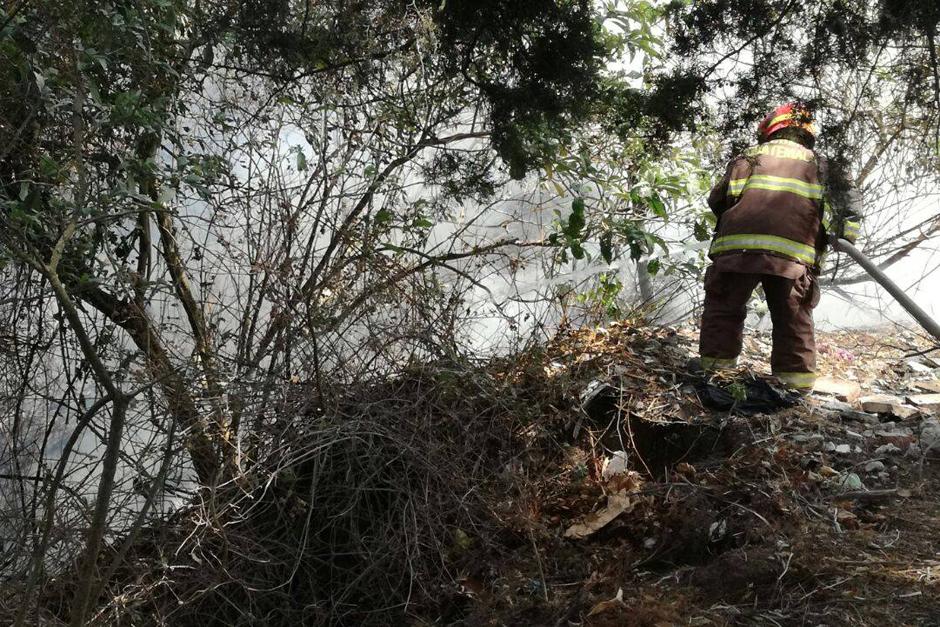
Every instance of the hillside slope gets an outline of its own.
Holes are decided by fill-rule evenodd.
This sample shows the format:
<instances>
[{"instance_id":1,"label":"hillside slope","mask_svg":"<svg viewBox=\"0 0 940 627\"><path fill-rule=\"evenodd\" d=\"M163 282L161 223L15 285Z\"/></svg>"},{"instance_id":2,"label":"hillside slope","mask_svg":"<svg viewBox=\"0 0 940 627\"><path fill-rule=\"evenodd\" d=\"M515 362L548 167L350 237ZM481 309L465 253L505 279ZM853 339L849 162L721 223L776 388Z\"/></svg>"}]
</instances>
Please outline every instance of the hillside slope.
<instances>
[{"instance_id":1,"label":"hillside slope","mask_svg":"<svg viewBox=\"0 0 940 627\"><path fill-rule=\"evenodd\" d=\"M912 336L857 333L820 336L821 367L851 403L823 394L797 401L760 382L769 347L766 337L750 337L739 373L708 382L684 371L696 337L692 330L616 326L563 332L549 345L510 359L481 364L441 364L411 368L396 379L345 391L328 404L317 405L301 387L271 409L270 444L239 484L222 486L159 527L146 530L104 586L94 615L100 623L184 625L246 624L663 625L933 625L940 619L940 573L935 535L940 523L940 473L930 446L940 443L940 427L929 397L907 399L917 393L938 392L938 365ZM66 577L48 580L36 623L64 621L73 583ZM900 399L867 413L855 394L889 390ZM748 389L776 407L759 408L741 397ZM730 400L731 412L703 406ZM107 565L120 542L101 556Z\"/></svg>"}]
</instances>

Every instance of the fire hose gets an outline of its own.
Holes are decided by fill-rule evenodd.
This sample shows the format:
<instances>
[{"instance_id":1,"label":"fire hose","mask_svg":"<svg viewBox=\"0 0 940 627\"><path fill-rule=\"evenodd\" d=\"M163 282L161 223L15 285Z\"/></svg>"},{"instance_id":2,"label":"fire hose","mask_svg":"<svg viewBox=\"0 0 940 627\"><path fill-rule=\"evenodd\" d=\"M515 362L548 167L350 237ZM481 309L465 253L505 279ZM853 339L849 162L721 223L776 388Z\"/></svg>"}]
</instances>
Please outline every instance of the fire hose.
<instances>
[{"instance_id":1,"label":"fire hose","mask_svg":"<svg viewBox=\"0 0 940 627\"><path fill-rule=\"evenodd\" d=\"M907 294L867 257L851 243L844 239L832 237L832 243L835 250L846 253L854 260L906 310L926 331L940 342L940 325L910 298Z\"/></svg>"}]
</instances>

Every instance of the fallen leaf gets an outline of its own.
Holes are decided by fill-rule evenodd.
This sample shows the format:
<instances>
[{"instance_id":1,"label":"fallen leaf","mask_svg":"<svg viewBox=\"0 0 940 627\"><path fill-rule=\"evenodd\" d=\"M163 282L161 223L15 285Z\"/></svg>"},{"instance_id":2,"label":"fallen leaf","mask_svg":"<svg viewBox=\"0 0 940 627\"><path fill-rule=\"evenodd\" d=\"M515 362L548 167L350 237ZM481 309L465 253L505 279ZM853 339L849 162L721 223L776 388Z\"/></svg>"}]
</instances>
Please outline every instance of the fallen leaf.
<instances>
[{"instance_id":1,"label":"fallen leaf","mask_svg":"<svg viewBox=\"0 0 940 627\"><path fill-rule=\"evenodd\" d=\"M624 491L609 495L607 506L586 516L582 522L573 524L566 531L563 537L575 539L582 539L591 535L607 525L620 515L632 509L634 503Z\"/></svg>"},{"instance_id":2,"label":"fallen leaf","mask_svg":"<svg viewBox=\"0 0 940 627\"><path fill-rule=\"evenodd\" d=\"M684 462L677 464L676 471L677 473L686 477L690 479L694 479L696 475L696 470L691 464Z\"/></svg>"},{"instance_id":3,"label":"fallen leaf","mask_svg":"<svg viewBox=\"0 0 940 627\"><path fill-rule=\"evenodd\" d=\"M614 598L600 602L593 606L587 615L589 617L594 616L612 609L625 607L625 603L623 601L623 589L619 587L617 593Z\"/></svg>"}]
</instances>

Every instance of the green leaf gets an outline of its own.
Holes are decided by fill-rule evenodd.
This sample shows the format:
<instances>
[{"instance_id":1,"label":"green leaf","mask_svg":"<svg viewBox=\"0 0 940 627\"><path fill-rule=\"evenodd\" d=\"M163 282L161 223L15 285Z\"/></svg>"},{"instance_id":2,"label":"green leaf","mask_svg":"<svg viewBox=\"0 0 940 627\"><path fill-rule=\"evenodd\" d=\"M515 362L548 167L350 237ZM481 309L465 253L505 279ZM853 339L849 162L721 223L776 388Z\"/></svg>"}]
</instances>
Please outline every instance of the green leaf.
<instances>
[{"instance_id":1,"label":"green leaf","mask_svg":"<svg viewBox=\"0 0 940 627\"><path fill-rule=\"evenodd\" d=\"M585 252L583 248L579 242L573 241L570 246L571 251L574 258L579 260L585 258Z\"/></svg>"},{"instance_id":2,"label":"green leaf","mask_svg":"<svg viewBox=\"0 0 940 627\"><path fill-rule=\"evenodd\" d=\"M298 149L296 157L296 166L298 171L305 171L307 167L307 160L305 155L302 150Z\"/></svg>"},{"instance_id":3,"label":"green leaf","mask_svg":"<svg viewBox=\"0 0 940 627\"><path fill-rule=\"evenodd\" d=\"M585 203L583 198L579 197L573 200L572 205L572 212L569 218L568 223L563 232L571 238L579 238L582 230L586 224L585 215Z\"/></svg>"},{"instance_id":4,"label":"green leaf","mask_svg":"<svg viewBox=\"0 0 940 627\"><path fill-rule=\"evenodd\" d=\"M613 252L612 233L608 231L601 235L599 243L600 243L600 252L602 257L608 265L613 261Z\"/></svg>"},{"instance_id":5,"label":"green leaf","mask_svg":"<svg viewBox=\"0 0 940 627\"><path fill-rule=\"evenodd\" d=\"M45 178L52 179L57 178L59 174L59 167L55 160L47 155L42 155L39 162L40 171Z\"/></svg>"},{"instance_id":6,"label":"green leaf","mask_svg":"<svg viewBox=\"0 0 940 627\"><path fill-rule=\"evenodd\" d=\"M376 213L374 217L374 221L376 224L383 225L388 223L392 221L393 216L391 212L383 208Z\"/></svg>"},{"instance_id":7,"label":"green leaf","mask_svg":"<svg viewBox=\"0 0 940 627\"><path fill-rule=\"evenodd\" d=\"M747 398L747 392L745 387L742 383L738 382L733 382L727 386L727 390L731 395L734 400L738 402L744 402Z\"/></svg>"},{"instance_id":8,"label":"green leaf","mask_svg":"<svg viewBox=\"0 0 940 627\"><path fill-rule=\"evenodd\" d=\"M698 220L694 226L694 236L698 242L708 241L711 237L709 226L706 220Z\"/></svg>"},{"instance_id":9,"label":"green leaf","mask_svg":"<svg viewBox=\"0 0 940 627\"><path fill-rule=\"evenodd\" d=\"M650 275L655 276L659 271L661 267L661 262L657 259L651 259L647 264L647 271Z\"/></svg>"},{"instance_id":10,"label":"green leaf","mask_svg":"<svg viewBox=\"0 0 940 627\"><path fill-rule=\"evenodd\" d=\"M668 216L665 204L658 195L649 196L648 198L649 205L653 213L664 220L668 220Z\"/></svg>"}]
</instances>

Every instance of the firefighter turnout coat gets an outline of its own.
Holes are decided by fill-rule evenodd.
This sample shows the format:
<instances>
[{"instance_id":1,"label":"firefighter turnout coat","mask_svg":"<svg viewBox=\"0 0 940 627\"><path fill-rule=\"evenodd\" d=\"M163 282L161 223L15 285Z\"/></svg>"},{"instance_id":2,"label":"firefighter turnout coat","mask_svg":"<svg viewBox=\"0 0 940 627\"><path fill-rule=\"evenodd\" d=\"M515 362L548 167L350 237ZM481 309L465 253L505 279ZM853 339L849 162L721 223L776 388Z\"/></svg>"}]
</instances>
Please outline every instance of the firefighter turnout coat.
<instances>
[{"instance_id":1,"label":"firefighter turnout coat","mask_svg":"<svg viewBox=\"0 0 940 627\"><path fill-rule=\"evenodd\" d=\"M747 301L758 283L763 286L774 328L771 362L773 373L790 387L811 388L815 377L815 346L813 332L812 311L819 299L818 276L827 241L827 229L836 225L829 217L825 188L826 166L813 151L798 143L783 139L774 139L748 149L729 163L725 174L709 195L708 204L719 220L709 253L714 263L706 272L706 295L700 339L701 364L707 369L732 366L741 350ZM853 240L859 228L855 215L847 214L837 224L838 234Z\"/></svg>"}]
</instances>

